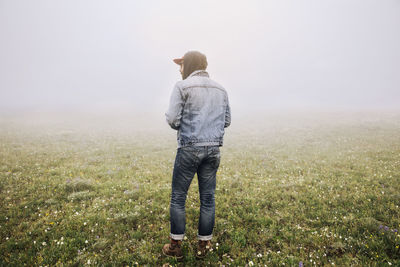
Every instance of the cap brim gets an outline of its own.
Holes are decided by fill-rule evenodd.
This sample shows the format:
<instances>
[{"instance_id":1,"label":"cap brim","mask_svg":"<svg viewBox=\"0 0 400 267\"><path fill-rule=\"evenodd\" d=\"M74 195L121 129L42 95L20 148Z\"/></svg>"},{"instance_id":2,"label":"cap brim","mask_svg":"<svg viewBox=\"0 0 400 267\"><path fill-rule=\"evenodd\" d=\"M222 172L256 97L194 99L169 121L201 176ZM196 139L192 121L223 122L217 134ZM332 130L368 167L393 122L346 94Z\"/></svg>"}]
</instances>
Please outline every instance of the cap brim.
<instances>
[{"instance_id":1,"label":"cap brim","mask_svg":"<svg viewBox=\"0 0 400 267\"><path fill-rule=\"evenodd\" d=\"M183 62L183 58L176 58L178 59L173 59L173 60L176 64L181 65Z\"/></svg>"}]
</instances>

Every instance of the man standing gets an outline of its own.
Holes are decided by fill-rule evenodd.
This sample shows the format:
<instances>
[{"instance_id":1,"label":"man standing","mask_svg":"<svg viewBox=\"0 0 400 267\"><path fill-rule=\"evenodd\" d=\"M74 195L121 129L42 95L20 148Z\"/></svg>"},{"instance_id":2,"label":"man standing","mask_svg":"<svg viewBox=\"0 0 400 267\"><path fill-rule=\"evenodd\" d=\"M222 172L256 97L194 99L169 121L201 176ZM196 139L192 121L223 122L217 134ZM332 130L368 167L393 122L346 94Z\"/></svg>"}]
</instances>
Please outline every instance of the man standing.
<instances>
[{"instance_id":1,"label":"man standing","mask_svg":"<svg viewBox=\"0 0 400 267\"><path fill-rule=\"evenodd\" d=\"M172 191L170 207L170 243L164 245L162 250L165 255L183 259L181 244L184 237L186 221L185 216L185 203L188 190L195 173L197 172L201 205L198 226L198 244L196 256L201 259L212 247L211 242L215 219L215 201L216 175L220 162L220 151L219 147L223 145L224 128L228 127L231 122L231 115L227 92L222 86L210 79L206 70L207 66L206 56L196 51L189 51L182 58L174 59L175 63L179 65L183 80L176 83L171 96L168 110L165 115L168 123L173 129L177 130L178 147L172 177Z\"/></svg>"}]
</instances>

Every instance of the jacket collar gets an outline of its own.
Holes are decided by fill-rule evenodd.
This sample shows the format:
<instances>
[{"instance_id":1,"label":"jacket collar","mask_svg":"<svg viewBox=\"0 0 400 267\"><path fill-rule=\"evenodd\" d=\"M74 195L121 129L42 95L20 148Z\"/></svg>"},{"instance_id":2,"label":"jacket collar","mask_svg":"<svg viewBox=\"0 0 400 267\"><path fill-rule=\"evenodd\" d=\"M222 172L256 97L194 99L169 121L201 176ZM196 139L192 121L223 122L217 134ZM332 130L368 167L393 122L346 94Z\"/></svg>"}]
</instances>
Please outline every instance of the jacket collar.
<instances>
[{"instance_id":1,"label":"jacket collar","mask_svg":"<svg viewBox=\"0 0 400 267\"><path fill-rule=\"evenodd\" d=\"M207 71L203 70L197 70L193 72L188 76L188 78L194 76L198 76L209 77L209 75Z\"/></svg>"}]
</instances>

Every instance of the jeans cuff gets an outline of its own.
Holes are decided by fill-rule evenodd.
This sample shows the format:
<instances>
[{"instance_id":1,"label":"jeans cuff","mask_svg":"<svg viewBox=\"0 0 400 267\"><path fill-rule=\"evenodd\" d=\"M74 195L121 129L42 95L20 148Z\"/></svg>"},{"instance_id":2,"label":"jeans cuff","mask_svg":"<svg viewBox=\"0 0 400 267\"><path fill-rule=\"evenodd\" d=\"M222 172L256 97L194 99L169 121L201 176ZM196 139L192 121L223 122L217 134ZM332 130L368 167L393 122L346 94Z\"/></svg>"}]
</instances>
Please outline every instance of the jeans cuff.
<instances>
[{"instance_id":1,"label":"jeans cuff","mask_svg":"<svg viewBox=\"0 0 400 267\"><path fill-rule=\"evenodd\" d=\"M207 241L212 239L212 234L210 235L205 236L199 235L198 234L198 239L202 241Z\"/></svg>"},{"instance_id":2,"label":"jeans cuff","mask_svg":"<svg viewBox=\"0 0 400 267\"><path fill-rule=\"evenodd\" d=\"M170 233L170 237L175 240L183 240L184 236L184 234L174 234Z\"/></svg>"}]
</instances>

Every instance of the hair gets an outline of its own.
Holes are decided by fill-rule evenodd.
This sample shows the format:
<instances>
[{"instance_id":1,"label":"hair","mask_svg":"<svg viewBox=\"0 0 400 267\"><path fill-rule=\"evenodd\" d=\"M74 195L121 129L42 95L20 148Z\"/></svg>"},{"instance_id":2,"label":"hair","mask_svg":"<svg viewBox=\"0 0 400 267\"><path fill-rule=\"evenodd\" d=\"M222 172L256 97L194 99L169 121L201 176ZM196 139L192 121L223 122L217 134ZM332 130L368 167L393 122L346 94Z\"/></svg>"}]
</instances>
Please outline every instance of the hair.
<instances>
[{"instance_id":1,"label":"hair","mask_svg":"<svg viewBox=\"0 0 400 267\"><path fill-rule=\"evenodd\" d=\"M182 78L185 79L196 70L205 70L207 67L208 63L205 55L197 51L189 51L184 55L183 59L183 66L184 66Z\"/></svg>"}]
</instances>

